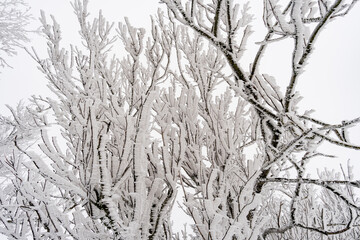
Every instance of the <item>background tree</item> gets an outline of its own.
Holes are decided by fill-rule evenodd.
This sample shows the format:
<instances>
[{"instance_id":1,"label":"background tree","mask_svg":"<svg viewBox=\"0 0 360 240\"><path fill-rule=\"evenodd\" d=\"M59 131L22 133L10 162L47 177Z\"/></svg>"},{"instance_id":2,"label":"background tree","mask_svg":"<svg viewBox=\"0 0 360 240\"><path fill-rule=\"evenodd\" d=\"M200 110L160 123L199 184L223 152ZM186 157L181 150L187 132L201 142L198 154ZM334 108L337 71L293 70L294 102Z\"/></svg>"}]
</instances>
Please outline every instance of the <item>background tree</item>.
<instances>
[{"instance_id":1,"label":"background tree","mask_svg":"<svg viewBox=\"0 0 360 240\"><path fill-rule=\"evenodd\" d=\"M26 235L30 229L28 227L33 219L24 210L28 206L33 206L34 201L32 196L34 193L28 192L27 184L37 185L40 178L36 172L32 172L26 167L31 165L28 158L24 157L23 152L18 150L16 146L21 147L21 149L27 150L35 144L39 135L39 129L47 122L43 115L45 111L40 105L30 105L25 107L21 102L15 109L8 107L13 116L9 117L0 116L0 179L1 183L0 188L1 192L0 197L0 233L8 236L14 239L18 239Z\"/></svg>"},{"instance_id":2,"label":"background tree","mask_svg":"<svg viewBox=\"0 0 360 240\"><path fill-rule=\"evenodd\" d=\"M325 141L348 148L356 149L360 147L348 142L342 132L358 122L359 118L337 124L329 124L313 118L307 113L299 113L296 105L301 97L294 90L320 31L330 20L347 14L356 2L334 1L264 1L264 22L268 32L261 44L248 71L240 64L250 32L249 4L240 5L230 0L195 1L163 0L168 9L168 20L161 11L153 20L149 38L145 41L145 30L132 27L127 20L117 28L118 37L112 35L113 24L108 23L100 12L98 17L90 20L86 1L75 0L73 5L80 27L82 46L62 48L60 27L53 16L50 24L42 12L41 20L48 43L48 58L42 59L35 51L31 54L48 80L50 89L57 98L33 98L34 107L24 112L26 121L17 121L22 111L13 111L13 118L5 120L11 124L16 121L20 127L33 126L39 131L40 141L38 148L26 149L16 134L5 142L26 159L2 157L2 162L10 174L8 179L14 183L12 191L1 191L0 230L10 238L111 239L163 239L180 238L172 233L170 218L178 187L183 192L183 210L192 218L193 239L358 239L359 204L354 189L360 187L359 182L352 179L351 169L344 169L341 174L328 171L319 173L318 179L307 176L309 162L321 157L333 157L317 149ZM268 45L286 38L293 38L292 74L284 95L273 77L262 73L260 61ZM112 55L119 38L128 54L122 60ZM50 137L49 129L58 127L61 135ZM51 111L50 115L44 115L45 110ZM48 122L43 116L51 116Z\"/></svg>"},{"instance_id":3,"label":"background tree","mask_svg":"<svg viewBox=\"0 0 360 240\"><path fill-rule=\"evenodd\" d=\"M29 9L27 4L22 0L5 0L0 2L0 67L9 66L6 60L4 55L12 56L16 54L17 50L15 49L18 47L22 47L22 44L29 41L28 34L27 26L32 16L28 13Z\"/></svg>"}]
</instances>

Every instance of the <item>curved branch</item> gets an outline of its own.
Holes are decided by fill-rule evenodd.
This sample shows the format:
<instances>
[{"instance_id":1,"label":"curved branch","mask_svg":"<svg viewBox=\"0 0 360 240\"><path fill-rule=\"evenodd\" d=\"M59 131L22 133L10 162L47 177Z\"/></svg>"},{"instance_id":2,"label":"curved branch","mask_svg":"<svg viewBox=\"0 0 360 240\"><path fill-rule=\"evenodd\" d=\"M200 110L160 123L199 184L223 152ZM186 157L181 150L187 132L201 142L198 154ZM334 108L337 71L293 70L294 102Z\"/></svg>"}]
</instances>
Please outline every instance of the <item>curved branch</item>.
<instances>
[{"instance_id":1,"label":"curved branch","mask_svg":"<svg viewBox=\"0 0 360 240\"><path fill-rule=\"evenodd\" d=\"M312 33L306 45L303 53L298 63L294 63L292 76L289 84L286 90L285 99L285 112L289 111L290 104L298 76L299 76L299 70L303 67L305 62L309 56L313 49L313 45L319 34L325 25L331 18L332 15L343 1L344 0L337 0L330 8L326 14L321 22L319 22Z\"/></svg>"},{"instance_id":2,"label":"curved branch","mask_svg":"<svg viewBox=\"0 0 360 240\"><path fill-rule=\"evenodd\" d=\"M360 150L360 146L355 145L347 143L348 142L340 141L336 140L330 137L324 135L320 133L314 132L314 136L315 135L331 143L339 146L348 148L356 150Z\"/></svg>"}]
</instances>

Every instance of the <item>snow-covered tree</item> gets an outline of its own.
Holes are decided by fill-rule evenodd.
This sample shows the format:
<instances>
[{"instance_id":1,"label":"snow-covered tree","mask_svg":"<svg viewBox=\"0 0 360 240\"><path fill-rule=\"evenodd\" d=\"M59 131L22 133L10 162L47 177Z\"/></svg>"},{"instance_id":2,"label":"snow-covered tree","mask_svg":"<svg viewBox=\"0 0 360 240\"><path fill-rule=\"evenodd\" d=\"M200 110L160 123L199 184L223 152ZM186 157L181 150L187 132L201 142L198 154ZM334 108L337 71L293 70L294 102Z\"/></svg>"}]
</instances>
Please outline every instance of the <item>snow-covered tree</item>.
<instances>
[{"instance_id":1,"label":"snow-covered tree","mask_svg":"<svg viewBox=\"0 0 360 240\"><path fill-rule=\"evenodd\" d=\"M342 133L348 128L359 122L360 118L338 124L331 124L312 118L308 112L300 113L297 107L300 97L296 89L296 85L309 59L321 30L331 21L347 14L358 1L296 1L284 1L264 0L263 19L267 32L260 44L249 69L241 64L246 44L251 33L250 24L252 17L249 13L250 3L241 4L231 0L196 1L163 0L170 12L169 16L173 19L178 59L183 59L178 64L181 73L177 78L194 107L186 114L181 111L176 113L178 122L188 129L187 143L188 147L183 161L180 181L184 189L186 213L194 219L196 238L203 239L315 239L328 236L337 235L344 239L356 239L358 235L358 213L360 205L351 188L360 186L358 181L353 181L350 174L337 175L320 173L318 178L307 178L307 164L319 157L331 157L317 149L323 141L347 148L360 150L360 146L350 143ZM262 72L261 59L266 53L266 49L272 42L293 39L291 75L284 95L278 85L278 80ZM218 97L214 97L214 86L220 81L224 81L228 86L228 90ZM190 115L192 119L181 117L185 115ZM255 152L252 158L250 152Z\"/></svg>"},{"instance_id":2,"label":"snow-covered tree","mask_svg":"<svg viewBox=\"0 0 360 240\"><path fill-rule=\"evenodd\" d=\"M44 12L41 17L43 31L47 38L49 58L41 59L36 53L32 55L49 81L49 87L58 99L36 99L36 102L46 104L53 114L52 126L56 125L60 128L61 142L55 137L50 138L47 129L41 129L40 151L17 148L32 161L33 165L27 165L29 172L39 175L38 185L27 181L25 191L34 199L27 205L21 207L18 211L28 215L29 221L23 223L31 232L23 232L35 239L53 238L96 239L168 239L172 235L169 221L170 213L176 194L176 182L179 162L176 130L168 124L170 120L167 113L159 108L155 117L152 112L155 100L160 93L158 83L166 79L172 41L164 32L165 26L154 24L150 38L145 42L144 29L136 29L127 22L117 27L118 37L112 35L113 24L107 23L101 14L92 21L88 21L87 2L75 1L73 6L78 18L83 47L71 46L69 51L61 47L61 29L53 17L51 26L47 21ZM121 39L128 56L121 60L111 55L111 49L117 39ZM159 135L159 139L152 136L153 131ZM163 18L159 14L159 22Z\"/></svg>"},{"instance_id":3,"label":"snow-covered tree","mask_svg":"<svg viewBox=\"0 0 360 240\"><path fill-rule=\"evenodd\" d=\"M62 47L60 27L53 16L50 23L43 12L41 20L48 43L48 58L44 59L33 51L32 56L49 82L49 87L57 98L33 98L33 106L24 111L12 111L14 118L3 118L1 123L8 137L0 140L20 156L1 156L12 186L6 185L12 191L1 191L0 232L13 239L29 238L41 239L179 239L172 231L170 217L178 190L183 194L182 208L190 218L193 233L183 238L203 239L358 239L360 204L354 189L360 187L359 181L353 179L350 167L339 173L328 171L318 173L318 178L308 176L308 163L320 157L332 157L318 149L322 141L359 151L359 146L350 143L343 133L348 128L359 122L360 118L335 124L329 124L311 117L308 112L300 113L296 105L300 98L295 88L319 34L327 23L348 13L357 1L285 1L265 0L263 17L267 33L247 71L241 63L250 32L249 4L240 5L231 0L207 0L200 1L162 0L169 11L167 17L161 10L153 19L150 33L147 39L144 30L133 27L127 20L116 27L106 21L100 12L98 17L91 20L87 8L88 0L75 0L73 6L79 22L82 46ZM262 72L261 58L269 44L289 38L293 39L292 73L284 95L275 78ZM27 139L39 132L40 140L37 148L29 148L26 141L21 142L19 137L32 132ZM126 56L121 59L115 55L120 44L125 48ZM60 132L53 136L53 128Z\"/></svg>"}]
</instances>

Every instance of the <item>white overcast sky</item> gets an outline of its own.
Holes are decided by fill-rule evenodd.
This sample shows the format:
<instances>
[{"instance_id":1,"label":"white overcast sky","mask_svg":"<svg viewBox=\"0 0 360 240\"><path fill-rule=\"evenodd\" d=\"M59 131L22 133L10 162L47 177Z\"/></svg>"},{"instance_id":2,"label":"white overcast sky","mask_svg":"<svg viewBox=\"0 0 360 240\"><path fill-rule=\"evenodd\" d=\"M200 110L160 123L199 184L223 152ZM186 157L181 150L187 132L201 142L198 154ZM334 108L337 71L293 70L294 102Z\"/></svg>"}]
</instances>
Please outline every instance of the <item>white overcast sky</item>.
<instances>
[{"instance_id":1,"label":"white overcast sky","mask_svg":"<svg viewBox=\"0 0 360 240\"><path fill-rule=\"evenodd\" d=\"M314 117L322 119L331 123L338 123L342 120L348 120L360 116L360 76L358 72L360 68L360 4L357 4L349 15L330 23L322 33L315 46L315 51L311 57L305 73L301 77L298 85L298 89L304 98L300 104L301 109L315 109ZM0 114L10 114L6 111L5 104L13 106L21 99L25 99L34 94L47 96L46 79L38 70L36 64L25 51L19 50L18 56L8 59L13 68L3 69L0 75ZM149 27L149 15L155 13L160 0L90 0L89 9L92 17L97 16L98 10L102 9L103 15L111 21L122 21L127 15L133 25L139 27ZM70 42L79 42L78 31L78 25L71 6L69 0L27 0L35 19L32 24L33 28L40 27L38 19L41 8L48 14L53 14L62 28L64 42L63 46L67 47ZM262 61L261 65L264 73L275 76L283 88L289 80L290 52L286 43L273 44L269 49L269 54ZM32 42L27 47L34 46L42 57L46 57L46 42L39 36L32 35ZM352 159L352 163L360 162L360 154L353 151L341 152L341 160ZM356 133L350 134L350 140L360 146L360 127L351 129ZM260 13L262 0L251 0L258 5L252 9L256 13ZM255 34L249 41L261 41L263 36ZM355 178L360 179L360 172L355 173ZM260 22L262 16L256 15L257 21Z\"/></svg>"}]
</instances>

